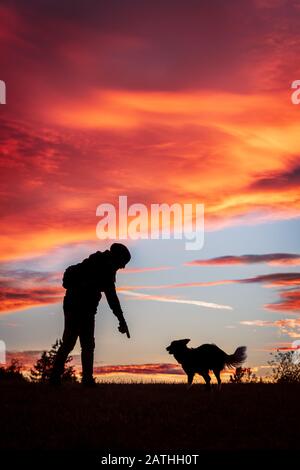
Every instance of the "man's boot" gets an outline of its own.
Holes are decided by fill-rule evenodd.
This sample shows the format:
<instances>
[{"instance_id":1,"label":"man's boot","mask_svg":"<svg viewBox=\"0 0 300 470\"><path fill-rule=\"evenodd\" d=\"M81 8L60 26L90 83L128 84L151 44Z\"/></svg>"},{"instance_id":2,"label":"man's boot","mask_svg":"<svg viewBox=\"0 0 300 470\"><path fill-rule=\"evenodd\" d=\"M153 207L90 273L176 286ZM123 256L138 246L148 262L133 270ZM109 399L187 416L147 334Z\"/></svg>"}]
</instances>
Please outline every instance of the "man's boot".
<instances>
[{"instance_id":1,"label":"man's boot","mask_svg":"<svg viewBox=\"0 0 300 470\"><path fill-rule=\"evenodd\" d=\"M94 354L94 350L89 350L83 349L81 353L82 369L82 385L89 387L93 387L97 385L96 384L94 377L93 379L93 370Z\"/></svg>"}]
</instances>

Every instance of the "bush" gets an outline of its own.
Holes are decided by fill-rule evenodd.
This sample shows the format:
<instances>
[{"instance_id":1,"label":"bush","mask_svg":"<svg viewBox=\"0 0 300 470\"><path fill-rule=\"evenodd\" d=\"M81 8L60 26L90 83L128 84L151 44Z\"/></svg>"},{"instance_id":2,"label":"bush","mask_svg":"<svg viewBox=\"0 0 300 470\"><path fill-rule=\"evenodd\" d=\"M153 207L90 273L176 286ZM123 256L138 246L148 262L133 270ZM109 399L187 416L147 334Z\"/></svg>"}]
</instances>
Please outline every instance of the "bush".
<instances>
[{"instance_id":1,"label":"bush","mask_svg":"<svg viewBox=\"0 0 300 470\"><path fill-rule=\"evenodd\" d=\"M300 383L300 364L294 361L294 351L286 351L288 352L277 351L274 355L274 359L268 362L272 367L272 378L274 383Z\"/></svg>"},{"instance_id":2,"label":"bush","mask_svg":"<svg viewBox=\"0 0 300 470\"><path fill-rule=\"evenodd\" d=\"M36 363L30 371L30 375L31 381L35 382L46 383L49 381L54 362L59 348L61 344L61 340L56 340L55 344L53 344L51 350L43 352L40 359L38 359ZM73 366L69 365L72 360L72 356L68 356L65 366L64 372L62 376L62 380L66 382L78 382L75 374L75 370Z\"/></svg>"},{"instance_id":3,"label":"bush","mask_svg":"<svg viewBox=\"0 0 300 470\"><path fill-rule=\"evenodd\" d=\"M6 367L0 367L0 380L7 380L26 381L26 380L21 371L22 367L22 364L16 359L12 359L10 365Z\"/></svg>"},{"instance_id":4,"label":"bush","mask_svg":"<svg viewBox=\"0 0 300 470\"><path fill-rule=\"evenodd\" d=\"M251 368L247 368L237 367L234 373L230 377L230 382L233 383L256 383L258 380L257 375L253 373Z\"/></svg>"}]
</instances>

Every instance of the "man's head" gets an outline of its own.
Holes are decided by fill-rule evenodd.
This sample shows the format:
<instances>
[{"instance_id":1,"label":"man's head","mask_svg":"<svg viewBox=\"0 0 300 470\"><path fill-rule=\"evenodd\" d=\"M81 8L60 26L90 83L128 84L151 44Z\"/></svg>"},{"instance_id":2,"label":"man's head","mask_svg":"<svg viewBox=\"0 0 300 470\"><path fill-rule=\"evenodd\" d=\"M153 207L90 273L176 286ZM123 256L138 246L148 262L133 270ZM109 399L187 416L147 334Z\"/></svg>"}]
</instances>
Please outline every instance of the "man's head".
<instances>
[{"instance_id":1,"label":"man's head","mask_svg":"<svg viewBox=\"0 0 300 470\"><path fill-rule=\"evenodd\" d=\"M128 249L125 245L118 243L113 243L110 248L110 251L113 257L115 265L117 269L124 268L131 258L131 255Z\"/></svg>"}]
</instances>

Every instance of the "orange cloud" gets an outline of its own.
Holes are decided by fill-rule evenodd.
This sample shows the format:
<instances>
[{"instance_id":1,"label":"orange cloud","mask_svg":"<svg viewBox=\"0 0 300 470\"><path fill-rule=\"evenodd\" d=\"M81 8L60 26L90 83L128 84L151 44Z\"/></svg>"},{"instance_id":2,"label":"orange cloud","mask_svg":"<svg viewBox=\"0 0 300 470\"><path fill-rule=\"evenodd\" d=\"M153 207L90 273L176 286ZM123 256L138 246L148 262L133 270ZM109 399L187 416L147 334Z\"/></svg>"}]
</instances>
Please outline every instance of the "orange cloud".
<instances>
[{"instance_id":1,"label":"orange cloud","mask_svg":"<svg viewBox=\"0 0 300 470\"><path fill-rule=\"evenodd\" d=\"M250 320L240 321L240 324L248 326L263 327L276 327L280 329L281 333L285 334L293 338L300 338L300 318L287 318L283 319L274 321L262 320Z\"/></svg>"},{"instance_id":2,"label":"orange cloud","mask_svg":"<svg viewBox=\"0 0 300 470\"><path fill-rule=\"evenodd\" d=\"M95 240L96 208L102 201L117 204L121 186L123 194L128 194L129 203L140 202L149 205L153 202L205 203L206 226L212 228L235 224L258 223L270 219L284 219L300 215L299 186L288 184L296 170L300 150L295 110L282 95L262 96L243 96L221 93L145 93L125 92L104 92L105 108L93 96L90 100L91 108L86 110L72 98L70 103L60 99L58 104L44 103L46 115L38 129L15 122L3 122L3 149L1 191L12 204L3 206L0 258L4 259L45 251L55 246L85 240ZM134 115L139 124L132 129L122 129L112 137L113 128L101 127L96 131L88 125L97 109L104 117L115 109L118 118L127 122L127 113ZM72 121L61 117L62 112L74 113L83 121L79 130L73 128ZM274 179L274 184L254 186L255 182L269 176ZM282 185L275 184L274 174L291 175L282 179ZM163 178L165 182L164 189L157 190L157 183ZM18 207L18 217L15 216L14 207ZM277 119L272 119L273 112Z\"/></svg>"},{"instance_id":3,"label":"orange cloud","mask_svg":"<svg viewBox=\"0 0 300 470\"><path fill-rule=\"evenodd\" d=\"M200 202L205 204L206 226L213 229L236 224L259 223L274 219L286 219L300 215L299 192L299 109L291 104L289 84L297 70L297 52L300 41L296 32L298 11L294 5L269 9L270 23L258 21L256 3L250 2L220 3L217 18L210 6L190 5L182 18L182 4L174 0L171 19L167 6L157 9L147 0L136 8L120 4L116 11L95 2L90 11L77 9L70 18L63 15L56 0L50 6L36 1L33 16L21 5L1 7L1 13L5 20L1 33L1 64L13 97L1 116L1 171L0 190L3 197L0 237L0 259L18 258L44 252L56 246L75 242L96 240L96 208L101 201L116 204L121 189L131 202L151 203ZM231 23L233 9L239 20Z\"/></svg>"}]
</instances>

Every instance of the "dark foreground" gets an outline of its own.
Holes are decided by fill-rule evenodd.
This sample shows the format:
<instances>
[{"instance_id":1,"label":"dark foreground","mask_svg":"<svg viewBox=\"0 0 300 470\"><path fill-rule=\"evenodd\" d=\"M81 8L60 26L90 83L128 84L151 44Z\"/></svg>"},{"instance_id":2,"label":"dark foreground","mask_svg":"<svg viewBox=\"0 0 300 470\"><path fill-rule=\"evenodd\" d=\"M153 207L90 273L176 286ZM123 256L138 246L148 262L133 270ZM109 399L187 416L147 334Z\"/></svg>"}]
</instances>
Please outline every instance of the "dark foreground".
<instances>
[{"instance_id":1,"label":"dark foreground","mask_svg":"<svg viewBox=\"0 0 300 470\"><path fill-rule=\"evenodd\" d=\"M182 385L148 384L100 384L94 389L84 389L79 385L65 386L57 390L45 385L0 383L1 437L0 448L8 450L73 450L80 451L95 450L124 451L129 450L150 451L205 450L231 451L248 449L283 450L295 450L300 448L299 432L300 402L300 386L263 384L224 385L221 392L214 391L209 394L203 390L201 385L196 385L189 391Z\"/></svg>"}]
</instances>

